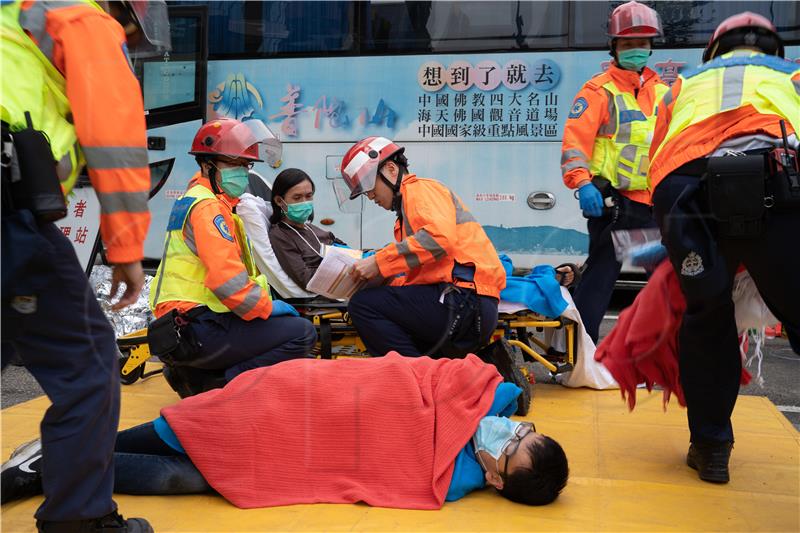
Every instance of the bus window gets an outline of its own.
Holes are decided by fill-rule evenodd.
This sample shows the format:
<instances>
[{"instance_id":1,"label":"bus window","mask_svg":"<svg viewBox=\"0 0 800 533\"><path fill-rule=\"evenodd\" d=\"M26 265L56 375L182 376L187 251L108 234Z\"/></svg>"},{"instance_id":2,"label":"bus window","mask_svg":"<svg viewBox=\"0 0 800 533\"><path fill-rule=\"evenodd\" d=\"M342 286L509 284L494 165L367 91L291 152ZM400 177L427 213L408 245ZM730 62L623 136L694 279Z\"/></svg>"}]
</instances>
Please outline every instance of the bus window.
<instances>
[{"instance_id":1,"label":"bus window","mask_svg":"<svg viewBox=\"0 0 800 533\"><path fill-rule=\"evenodd\" d=\"M212 59L234 56L245 56L258 57L287 54L322 54L332 52L343 53L354 49L355 39L353 35L356 3L339 1L314 1L306 2L277 1L273 2L209 2L209 51Z\"/></svg>"},{"instance_id":2,"label":"bus window","mask_svg":"<svg viewBox=\"0 0 800 533\"><path fill-rule=\"evenodd\" d=\"M175 6L169 5L170 32L172 43L172 50L161 57L150 57L139 60L134 59L134 69L142 86L144 106L148 114L148 128L189 120L202 117L202 109L205 96L205 6Z\"/></svg>"},{"instance_id":3,"label":"bus window","mask_svg":"<svg viewBox=\"0 0 800 533\"><path fill-rule=\"evenodd\" d=\"M366 21L364 52L404 51L409 52L432 52L504 50L559 48L567 45L568 4L564 2L517 2L509 1L427 2L419 1L397 2L372 1L369 5Z\"/></svg>"},{"instance_id":4,"label":"bus window","mask_svg":"<svg viewBox=\"0 0 800 533\"><path fill-rule=\"evenodd\" d=\"M800 3L796 2L770 1L764 2L740 1L696 1L692 2L654 2L650 4L661 16L665 36L657 42L657 46L671 48L693 46L701 47L706 45L715 29L725 18L744 11L752 11L763 15L773 21L785 42L800 39ZM607 46L607 21L611 10L622 2L573 2L572 6L570 47L579 48L599 48Z\"/></svg>"}]
</instances>

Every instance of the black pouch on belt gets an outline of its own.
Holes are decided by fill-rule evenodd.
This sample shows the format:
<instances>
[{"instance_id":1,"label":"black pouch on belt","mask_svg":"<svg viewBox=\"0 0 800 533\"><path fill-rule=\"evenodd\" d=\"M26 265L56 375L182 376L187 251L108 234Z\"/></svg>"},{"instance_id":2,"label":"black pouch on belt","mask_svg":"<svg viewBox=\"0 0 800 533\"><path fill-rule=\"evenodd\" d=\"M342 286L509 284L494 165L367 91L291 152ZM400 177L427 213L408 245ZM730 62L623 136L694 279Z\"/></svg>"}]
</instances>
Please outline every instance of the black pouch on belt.
<instances>
[{"instance_id":1,"label":"black pouch on belt","mask_svg":"<svg viewBox=\"0 0 800 533\"><path fill-rule=\"evenodd\" d=\"M765 211L766 181L766 161L764 155L747 155L739 156L712 157L708 161L706 172L702 179L707 193L708 205L711 216L717 223L719 235L726 237L750 238L759 236L763 232Z\"/></svg>"},{"instance_id":2,"label":"black pouch on belt","mask_svg":"<svg viewBox=\"0 0 800 533\"><path fill-rule=\"evenodd\" d=\"M20 131L10 132L16 154L21 180L10 183L10 191L15 209L26 209L31 211L39 222L51 222L64 218L67 214L67 206L63 195L48 139L44 133L33 128L30 119L30 115L26 112L28 126Z\"/></svg>"},{"instance_id":3,"label":"black pouch on belt","mask_svg":"<svg viewBox=\"0 0 800 533\"><path fill-rule=\"evenodd\" d=\"M796 151L779 148L769 152L770 177L768 181L769 192L774 201L774 209L784 211L800 211L800 170Z\"/></svg>"},{"instance_id":4,"label":"black pouch on belt","mask_svg":"<svg viewBox=\"0 0 800 533\"><path fill-rule=\"evenodd\" d=\"M179 365L188 361L195 355L199 347L188 323L194 315L193 310L186 314L182 314L174 309L148 325L147 340L150 353L157 356L164 362L175 365Z\"/></svg>"}]
</instances>

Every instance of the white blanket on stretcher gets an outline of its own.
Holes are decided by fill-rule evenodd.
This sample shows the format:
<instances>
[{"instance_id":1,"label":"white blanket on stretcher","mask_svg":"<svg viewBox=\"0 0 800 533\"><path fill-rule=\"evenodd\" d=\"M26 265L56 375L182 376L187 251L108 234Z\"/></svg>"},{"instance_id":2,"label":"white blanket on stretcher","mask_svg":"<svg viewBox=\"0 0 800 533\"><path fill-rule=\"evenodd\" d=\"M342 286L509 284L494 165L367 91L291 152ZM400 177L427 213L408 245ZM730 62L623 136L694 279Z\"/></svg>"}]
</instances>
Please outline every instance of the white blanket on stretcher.
<instances>
[{"instance_id":1,"label":"white blanket on stretcher","mask_svg":"<svg viewBox=\"0 0 800 533\"><path fill-rule=\"evenodd\" d=\"M602 390L620 388L609 372L603 365L595 361L594 356L596 347L590 336L586 332L579 313L568 290L561 286L562 297L568 304L561 316L576 322L575 342L577 343L576 360L572 371L558 374L556 378L557 382L565 386L574 388L585 387ZM566 352L566 333L563 329L548 329L545 333L545 341L557 351ZM498 307L499 312L512 313L527 309L524 304L501 301Z\"/></svg>"}]
</instances>

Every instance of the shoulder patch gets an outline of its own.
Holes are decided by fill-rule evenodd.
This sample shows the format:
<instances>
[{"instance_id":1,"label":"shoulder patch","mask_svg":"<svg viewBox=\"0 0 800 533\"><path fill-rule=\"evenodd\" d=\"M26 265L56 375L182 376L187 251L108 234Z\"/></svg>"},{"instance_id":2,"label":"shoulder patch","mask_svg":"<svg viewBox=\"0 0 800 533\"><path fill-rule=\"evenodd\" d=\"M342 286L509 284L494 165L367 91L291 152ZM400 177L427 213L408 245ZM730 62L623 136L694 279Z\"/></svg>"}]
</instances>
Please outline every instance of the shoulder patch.
<instances>
[{"instance_id":1,"label":"shoulder patch","mask_svg":"<svg viewBox=\"0 0 800 533\"><path fill-rule=\"evenodd\" d=\"M167 231L178 230L182 229L186 218L196 198L185 196L175 201L168 222Z\"/></svg>"},{"instance_id":2,"label":"shoulder patch","mask_svg":"<svg viewBox=\"0 0 800 533\"><path fill-rule=\"evenodd\" d=\"M232 242L235 240L222 214L218 214L213 220L214 225L215 225L222 237Z\"/></svg>"},{"instance_id":3,"label":"shoulder patch","mask_svg":"<svg viewBox=\"0 0 800 533\"><path fill-rule=\"evenodd\" d=\"M575 119L579 118L588 107L588 103L586 99L582 97L577 98L571 108L569 113L568 118Z\"/></svg>"}]
</instances>

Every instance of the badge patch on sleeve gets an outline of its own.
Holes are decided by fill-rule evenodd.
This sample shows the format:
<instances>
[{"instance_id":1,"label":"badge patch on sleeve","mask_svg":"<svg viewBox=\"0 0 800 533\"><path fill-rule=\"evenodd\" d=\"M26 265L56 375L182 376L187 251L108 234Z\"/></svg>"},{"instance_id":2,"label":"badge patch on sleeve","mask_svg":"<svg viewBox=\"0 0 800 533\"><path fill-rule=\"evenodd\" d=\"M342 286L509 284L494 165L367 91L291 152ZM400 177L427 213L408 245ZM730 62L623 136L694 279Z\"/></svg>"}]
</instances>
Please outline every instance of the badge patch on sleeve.
<instances>
[{"instance_id":1,"label":"badge patch on sleeve","mask_svg":"<svg viewBox=\"0 0 800 533\"><path fill-rule=\"evenodd\" d=\"M569 114L567 118L578 119L588 107L588 103L585 98L581 97L574 101Z\"/></svg>"},{"instance_id":2,"label":"badge patch on sleeve","mask_svg":"<svg viewBox=\"0 0 800 533\"><path fill-rule=\"evenodd\" d=\"M213 220L214 225L215 225L222 237L232 242L235 240L222 214L218 214Z\"/></svg>"}]
</instances>

